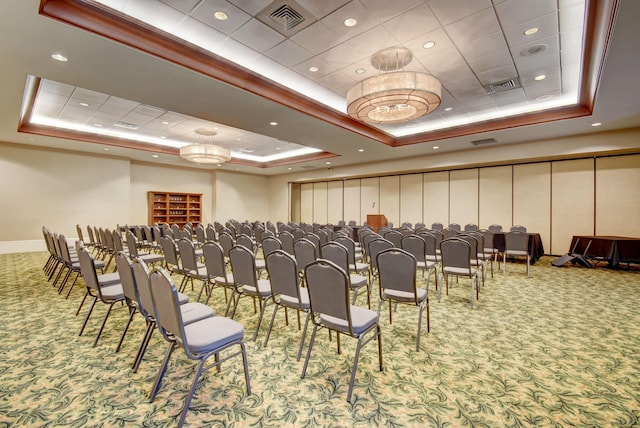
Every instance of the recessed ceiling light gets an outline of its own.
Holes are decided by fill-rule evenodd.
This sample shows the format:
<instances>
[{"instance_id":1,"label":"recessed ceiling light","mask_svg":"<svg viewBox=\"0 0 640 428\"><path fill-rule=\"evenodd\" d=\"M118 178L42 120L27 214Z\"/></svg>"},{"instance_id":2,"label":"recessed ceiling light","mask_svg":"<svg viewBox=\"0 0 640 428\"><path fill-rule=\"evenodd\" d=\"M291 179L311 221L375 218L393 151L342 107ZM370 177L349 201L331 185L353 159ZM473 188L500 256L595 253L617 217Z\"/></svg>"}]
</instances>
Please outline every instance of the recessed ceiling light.
<instances>
[{"instance_id":1,"label":"recessed ceiling light","mask_svg":"<svg viewBox=\"0 0 640 428\"><path fill-rule=\"evenodd\" d=\"M240 141L243 139L239 138L236 138L236 141Z\"/></svg>"},{"instance_id":2,"label":"recessed ceiling light","mask_svg":"<svg viewBox=\"0 0 640 428\"><path fill-rule=\"evenodd\" d=\"M324 163L327 165L331 165L331 163L332 162L328 161Z\"/></svg>"},{"instance_id":3,"label":"recessed ceiling light","mask_svg":"<svg viewBox=\"0 0 640 428\"><path fill-rule=\"evenodd\" d=\"M316 72L320 69L316 66L310 66L309 69L310 72Z\"/></svg>"},{"instance_id":4,"label":"recessed ceiling light","mask_svg":"<svg viewBox=\"0 0 640 428\"><path fill-rule=\"evenodd\" d=\"M218 164L215 166L220 167L222 166L222 164Z\"/></svg>"},{"instance_id":5,"label":"recessed ceiling light","mask_svg":"<svg viewBox=\"0 0 640 428\"><path fill-rule=\"evenodd\" d=\"M278 122L273 121L269 123L271 124L269 125L273 126L277 126L278 124Z\"/></svg>"},{"instance_id":6,"label":"recessed ceiling light","mask_svg":"<svg viewBox=\"0 0 640 428\"><path fill-rule=\"evenodd\" d=\"M166 139L166 136L160 136L161 139Z\"/></svg>"},{"instance_id":7,"label":"recessed ceiling light","mask_svg":"<svg viewBox=\"0 0 640 428\"><path fill-rule=\"evenodd\" d=\"M170 123L167 121L162 121L161 123L164 125L168 125Z\"/></svg>"},{"instance_id":8,"label":"recessed ceiling light","mask_svg":"<svg viewBox=\"0 0 640 428\"><path fill-rule=\"evenodd\" d=\"M156 154L153 154L152 156L153 158L157 158L160 156Z\"/></svg>"},{"instance_id":9,"label":"recessed ceiling light","mask_svg":"<svg viewBox=\"0 0 640 428\"><path fill-rule=\"evenodd\" d=\"M104 147L106 148L103 148L104 151L108 151L111 149Z\"/></svg>"},{"instance_id":10,"label":"recessed ceiling light","mask_svg":"<svg viewBox=\"0 0 640 428\"><path fill-rule=\"evenodd\" d=\"M535 27L533 27L524 31L524 35L529 36L530 36L539 32L539 28Z\"/></svg>"},{"instance_id":11,"label":"recessed ceiling light","mask_svg":"<svg viewBox=\"0 0 640 428\"><path fill-rule=\"evenodd\" d=\"M214 16L217 20L224 21L228 19L228 14L223 11L216 11L214 14Z\"/></svg>"},{"instance_id":12,"label":"recessed ceiling light","mask_svg":"<svg viewBox=\"0 0 640 428\"><path fill-rule=\"evenodd\" d=\"M434 151L435 150L437 150L441 147L437 146L433 146Z\"/></svg>"},{"instance_id":13,"label":"recessed ceiling light","mask_svg":"<svg viewBox=\"0 0 640 428\"><path fill-rule=\"evenodd\" d=\"M364 152L364 149L360 148L359 150L358 148L358 152Z\"/></svg>"},{"instance_id":14,"label":"recessed ceiling light","mask_svg":"<svg viewBox=\"0 0 640 428\"><path fill-rule=\"evenodd\" d=\"M590 125L594 127L600 126L603 124L600 122L595 122Z\"/></svg>"},{"instance_id":15,"label":"recessed ceiling light","mask_svg":"<svg viewBox=\"0 0 640 428\"><path fill-rule=\"evenodd\" d=\"M344 25L348 27L353 27L357 24L357 20L353 18L349 18L344 21Z\"/></svg>"},{"instance_id":16,"label":"recessed ceiling light","mask_svg":"<svg viewBox=\"0 0 640 428\"><path fill-rule=\"evenodd\" d=\"M366 69L362 68L357 68L355 71L356 74L364 74L366 71Z\"/></svg>"},{"instance_id":17,"label":"recessed ceiling light","mask_svg":"<svg viewBox=\"0 0 640 428\"><path fill-rule=\"evenodd\" d=\"M278 150L281 150L281 147L277 147L274 149Z\"/></svg>"},{"instance_id":18,"label":"recessed ceiling light","mask_svg":"<svg viewBox=\"0 0 640 428\"><path fill-rule=\"evenodd\" d=\"M424 43L423 46L424 49L429 49L434 47L436 43L433 41L428 41Z\"/></svg>"},{"instance_id":19,"label":"recessed ceiling light","mask_svg":"<svg viewBox=\"0 0 640 428\"><path fill-rule=\"evenodd\" d=\"M539 81L544 80L546 77L546 75L542 74L537 76L536 77L535 75L534 80Z\"/></svg>"},{"instance_id":20,"label":"recessed ceiling light","mask_svg":"<svg viewBox=\"0 0 640 428\"><path fill-rule=\"evenodd\" d=\"M67 62L68 60L68 58L61 54L52 54L51 57L52 58L57 61L62 62Z\"/></svg>"},{"instance_id":21,"label":"recessed ceiling light","mask_svg":"<svg viewBox=\"0 0 640 428\"><path fill-rule=\"evenodd\" d=\"M89 105L88 103L84 102L80 102L79 105L84 107L88 107Z\"/></svg>"},{"instance_id":22,"label":"recessed ceiling light","mask_svg":"<svg viewBox=\"0 0 640 428\"><path fill-rule=\"evenodd\" d=\"M103 125L99 123L96 123L92 126L98 127L102 127Z\"/></svg>"},{"instance_id":23,"label":"recessed ceiling light","mask_svg":"<svg viewBox=\"0 0 640 428\"><path fill-rule=\"evenodd\" d=\"M443 110L448 112L453 110L453 108L451 107L447 107Z\"/></svg>"},{"instance_id":24,"label":"recessed ceiling light","mask_svg":"<svg viewBox=\"0 0 640 428\"><path fill-rule=\"evenodd\" d=\"M290 167L288 167L287 170L289 170L289 171L293 169Z\"/></svg>"}]
</instances>

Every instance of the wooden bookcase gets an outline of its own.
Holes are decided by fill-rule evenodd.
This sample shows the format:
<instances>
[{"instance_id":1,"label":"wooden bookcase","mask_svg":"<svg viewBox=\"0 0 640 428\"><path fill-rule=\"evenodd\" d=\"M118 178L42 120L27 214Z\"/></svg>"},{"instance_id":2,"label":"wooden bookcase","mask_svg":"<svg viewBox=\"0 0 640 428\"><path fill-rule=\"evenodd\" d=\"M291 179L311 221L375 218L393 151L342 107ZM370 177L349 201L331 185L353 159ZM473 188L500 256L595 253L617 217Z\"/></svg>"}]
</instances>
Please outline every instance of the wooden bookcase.
<instances>
[{"instance_id":1,"label":"wooden bookcase","mask_svg":"<svg viewBox=\"0 0 640 428\"><path fill-rule=\"evenodd\" d=\"M153 225L158 223L177 224L181 227L188 222L196 224L202 222L201 210L202 198L202 194L148 191L148 212L149 224Z\"/></svg>"}]
</instances>

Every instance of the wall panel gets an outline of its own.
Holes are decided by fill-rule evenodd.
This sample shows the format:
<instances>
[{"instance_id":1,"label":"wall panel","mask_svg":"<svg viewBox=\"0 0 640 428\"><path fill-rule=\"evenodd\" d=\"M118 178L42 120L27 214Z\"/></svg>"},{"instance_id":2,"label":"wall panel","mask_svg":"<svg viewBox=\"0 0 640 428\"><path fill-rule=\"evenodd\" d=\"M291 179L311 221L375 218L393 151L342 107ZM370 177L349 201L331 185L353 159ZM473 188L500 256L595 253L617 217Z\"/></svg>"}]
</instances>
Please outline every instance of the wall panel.
<instances>
[{"instance_id":1,"label":"wall panel","mask_svg":"<svg viewBox=\"0 0 640 428\"><path fill-rule=\"evenodd\" d=\"M498 167L479 168L479 221L478 225L482 228L486 229L493 224L498 224L504 226L511 225L512 221L512 196L513 190L512 173L513 169L512 166L502 166Z\"/></svg>"},{"instance_id":2,"label":"wall panel","mask_svg":"<svg viewBox=\"0 0 640 428\"><path fill-rule=\"evenodd\" d=\"M354 179L350 180L344 180L344 219L347 223L352 220L356 221L358 224L360 217L361 183L361 179Z\"/></svg>"},{"instance_id":3,"label":"wall panel","mask_svg":"<svg viewBox=\"0 0 640 428\"><path fill-rule=\"evenodd\" d=\"M424 223L429 228L432 223L439 222L446 226L449 224L449 171L443 171L423 174L423 201Z\"/></svg>"},{"instance_id":4,"label":"wall panel","mask_svg":"<svg viewBox=\"0 0 640 428\"><path fill-rule=\"evenodd\" d=\"M301 214L300 218L300 222L312 224L313 220L313 183L305 183L301 185L301 208L300 210Z\"/></svg>"},{"instance_id":5,"label":"wall panel","mask_svg":"<svg viewBox=\"0 0 640 428\"><path fill-rule=\"evenodd\" d=\"M530 164L514 165L514 175L513 188L514 192L513 223L526 226L528 231L541 234L545 252L549 253L550 245L551 193L550 195L551 166L549 162ZM509 229L511 225L503 225L505 229Z\"/></svg>"},{"instance_id":6,"label":"wall panel","mask_svg":"<svg viewBox=\"0 0 640 428\"><path fill-rule=\"evenodd\" d=\"M450 178L450 222L460 224L463 228L466 223L478 224L478 169L474 168L475 169L457 170L451 171Z\"/></svg>"},{"instance_id":7,"label":"wall panel","mask_svg":"<svg viewBox=\"0 0 640 428\"><path fill-rule=\"evenodd\" d=\"M596 162L596 234L601 235L613 235L633 237L640 237L640 155L631 155L602 158L598 158Z\"/></svg>"},{"instance_id":8,"label":"wall panel","mask_svg":"<svg viewBox=\"0 0 640 428\"><path fill-rule=\"evenodd\" d=\"M361 225L365 223L367 214L379 214L380 203L379 199L380 191L380 180L377 176L373 178L367 178L361 179L361 189L360 212L360 217L357 224Z\"/></svg>"},{"instance_id":9,"label":"wall panel","mask_svg":"<svg viewBox=\"0 0 640 428\"><path fill-rule=\"evenodd\" d=\"M328 216L327 214L328 200L327 202L328 194L328 182L319 182L313 184L313 223L326 224Z\"/></svg>"},{"instance_id":10,"label":"wall panel","mask_svg":"<svg viewBox=\"0 0 640 428\"><path fill-rule=\"evenodd\" d=\"M394 227L399 227L400 225L399 219L400 219L400 176L388 176L380 178L380 207L378 211L380 214L384 214L389 222L393 223Z\"/></svg>"},{"instance_id":11,"label":"wall panel","mask_svg":"<svg viewBox=\"0 0 640 428\"><path fill-rule=\"evenodd\" d=\"M339 221L343 219L343 181L332 181L328 182L327 209L328 213L327 222L332 224L337 225Z\"/></svg>"},{"instance_id":12,"label":"wall panel","mask_svg":"<svg viewBox=\"0 0 640 428\"><path fill-rule=\"evenodd\" d=\"M582 159L580 160L554 161L551 166L551 247L545 250L550 254L560 255L569 251L572 235L591 235L594 231L594 159Z\"/></svg>"},{"instance_id":13,"label":"wall panel","mask_svg":"<svg viewBox=\"0 0 640 428\"><path fill-rule=\"evenodd\" d=\"M414 227L416 223L423 222L423 217L422 213L423 209L423 174L411 174L400 176L400 216L399 223L406 222L410 222Z\"/></svg>"}]
</instances>

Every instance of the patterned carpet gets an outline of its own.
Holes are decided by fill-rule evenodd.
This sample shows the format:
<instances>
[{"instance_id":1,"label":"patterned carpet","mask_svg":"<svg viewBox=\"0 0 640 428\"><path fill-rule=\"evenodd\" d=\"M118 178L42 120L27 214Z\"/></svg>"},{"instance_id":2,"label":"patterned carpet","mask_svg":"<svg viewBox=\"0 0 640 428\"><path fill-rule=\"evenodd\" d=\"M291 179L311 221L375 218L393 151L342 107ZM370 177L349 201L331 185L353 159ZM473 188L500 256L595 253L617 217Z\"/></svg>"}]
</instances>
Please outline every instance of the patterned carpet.
<instances>
[{"instance_id":1,"label":"patterned carpet","mask_svg":"<svg viewBox=\"0 0 640 428\"><path fill-rule=\"evenodd\" d=\"M532 267L532 278L526 278L523 264L509 264L507 274L488 279L474 310L470 308L469 282L461 279L439 303L431 286L431 333L424 330L420 352L415 351L417 310L401 305L390 326L386 311L382 316L384 372L378 371L376 345L370 342L362 351L351 404L345 401L356 341L343 337L343 352L340 356L326 333L318 335L305 380L300 378L303 362L295 359L299 337L294 316L287 327L281 310L268 347L261 346L268 326L264 324L257 343L250 340L257 321L250 299L242 299L237 318L245 327L253 394L247 397L240 358L225 363L220 374L210 370L201 380L187 417L187 426L295 426L484 427L529 426L627 427L640 425L640 275L635 271L550 266L551 258L545 257ZM0 324L5 335L0 345L0 426L56 427L175 426L196 366L180 349L175 352L155 403L147 402L151 385L166 348L160 333L155 335L140 369L135 375L130 368L145 327L142 318L136 318L120 352L113 353L128 314L125 308L115 310L96 349L91 346L107 305L98 304L83 336L77 337L87 306L77 318L74 314L84 294L84 283L80 279L67 301L54 290L41 272L47 253L0 254ZM210 303L218 313L223 313L224 295L219 289Z\"/></svg>"}]
</instances>

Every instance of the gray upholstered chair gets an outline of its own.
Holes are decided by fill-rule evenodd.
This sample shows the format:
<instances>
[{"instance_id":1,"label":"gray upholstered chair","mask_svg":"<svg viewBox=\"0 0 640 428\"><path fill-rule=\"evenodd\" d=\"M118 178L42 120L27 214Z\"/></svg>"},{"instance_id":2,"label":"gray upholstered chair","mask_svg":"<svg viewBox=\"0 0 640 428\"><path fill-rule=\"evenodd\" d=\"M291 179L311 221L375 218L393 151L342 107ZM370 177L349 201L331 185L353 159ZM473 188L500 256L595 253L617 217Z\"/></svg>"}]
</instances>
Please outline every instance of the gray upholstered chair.
<instances>
[{"instance_id":1,"label":"gray upholstered chair","mask_svg":"<svg viewBox=\"0 0 640 428\"><path fill-rule=\"evenodd\" d=\"M359 290L366 286L367 296L367 303L369 308L371 307L370 296L370 287L368 277L354 273L350 273L348 249L343 245L337 242L333 241L324 245L321 249L321 257L334 263L346 272L347 272L350 286L352 291L352 300L351 304L355 304Z\"/></svg>"},{"instance_id":2,"label":"gray upholstered chair","mask_svg":"<svg viewBox=\"0 0 640 428\"><path fill-rule=\"evenodd\" d=\"M233 274L227 271L226 268L224 256L224 251L219 243L211 241L207 241L202 247L205 267L210 281L214 287L219 286L224 289L225 296L225 300L227 303L227 309L225 313L227 317L232 300L236 297L233 293L235 287ZM229 299L227 290L231 290L232 294L232 299ZM208 304L211 293L207 297L205 304Z\"/></svg>"},{"instance_id":3,"label":"gray upholstered chair","mask_svg":"<svg viewBox=\"0 0 640 428\"><path fill-rule=\"evenodd\" d=\"M305 378L317 331L322 327L338 333L338 346L340 339L340 333L358 339L347 396L347 402L351 401L356 372L361 348L371 341L377 339L378 349L379 370L383 371L381 330L379 324L379 317L377 313L368 309L351 305L349 296L351 289L347 272L335 264L327 260L320 259L307 266L305 270L306 281L309 293L312 318L314 325L303 368L301 377Z\"/></svg>"},{"instance_id":4,"label":"gray upholstered chair","mask_svg":"<svg viewBox=\"0 0 640 428\"><path fill-rule=\"evenodd\" d=\"M195 246L192 240L185 238L181 238L177 243L178 247L178 251L186 277L191 284L192 290L194 289L194 280L202 281L202 285L199 292L197 301L198 299L199 302L203 292L204 291L208 301L211 294L212 286L208 272L205 265L199 262L196 255ZM180 291L184 291L184 287L181 287ZM185 281L182 285L187 285Z\"/></svg>"},{"instance_id":5,"label":"gray upholstered chair","mask_svg":"<svg viewBox=\"0 0 640 428\"><path fill-rule=\"evenodd\" d=\"M479 298L479 293L477 269L471 263L471 256L476 252L472 252L472 247L470 243L460 238L455 237L443 240L440 244L441 252L441 284L444 282L447 295L449 288L449 277L452 276L460 277L461 276L470 278L471 282L471 307L474 308L475 300ZM440 302L442 291L441 285L438 296Z\"/></svg>"},{"instance_id":6,"label":"gray upholstered chair","mask_svg":"<svg viewBox=\"0 0 640 428\"><path fill-rule=\"evenodd\" d=\"M526 258L526 270L527 276L530 276L530 265L529 242L529 237L527 233L519 231L512 231L505 234L505 249L503 253L503 272L506 273L506 264L507 258L524 257Z\"/></svg>"},{"instance_id":7,"label":"gray upholstered chair","mask_svg":"<svg viewBox=\"0 0 640 428\"><path fill-rule=\"evenodd\" d=\"M425 240L423 237L416 235L408 235L403 238L401 242L401 248L413 255L416 261L416 268L422 270L423 278L427 273L427 289L429 284L432 272L437 279L437 274L436 267L437 265L435 260L429 260L427 257L427 245Z\"/></svg>"},{"instance_id":8,"label":"gray upholstered chair","mask_svg":"<svg viewBox=\"0 0 640 428\"><path fill-rule=\"evenodd\" d=\"M279 308L285 308L285 317L287 307L296 310L298 315L298 322L300 324L299 313L304 312L307 314L297 354L297 360L301 359L300 358L304 343L310 315L310 307L308 289L300 286L298 271L295 258L281 249L277 249L266 256L266 265L269 276L274 303L275 303L269 327L265 338L264 345L266 347L272 330L276 314Z\"/></svg>"},{"instance_id":9,"label":"gray upholstered chair","mask_svg":"<svg viewBox=\"0 0 640 428\"><path fill-rule=\"evenodd\" d=\"M380 312L383 302L387 301L389 304L389 320L392 324L392 303L398 303L417 306L419 312L416 345L416 351L419 351L420 344L421 330L423 312L426 310L427 320L427 331L430 331L429 301L428 298L428 281L426 288L420 288L416 286L416 271L418 267L416 258L409 252L402 249L391 248L380 252L377 256L377 264L379 272L379 296L378 315Z\"/></svg>"},{"instance_id":10,"label":"gray upholstered chair","mask_svg":"<svg viewBox=\"0 0 640 428\"><path fill-rule=\"evenodd\" d=\"M160 268L153 271L150 276L152 294L158 327L169 344L162 364L158 371L151 395L151 401L153 401L159 389L173 350L177 347L182 347L188 358L199 362L191 387L187 395L177 427L182 427L194 393L202 372L214 367L220 368L220 364L238 355L242 355L247 394L251 394L249 370L244 342L244 327L239 323L226 317L212 316L185 326L180 308L176 286L167 272ZM236 346L240 349L220 359L220 353ZM211 364L207 365L211 356L216 360Z\"/></svg>"}]
</instances>

